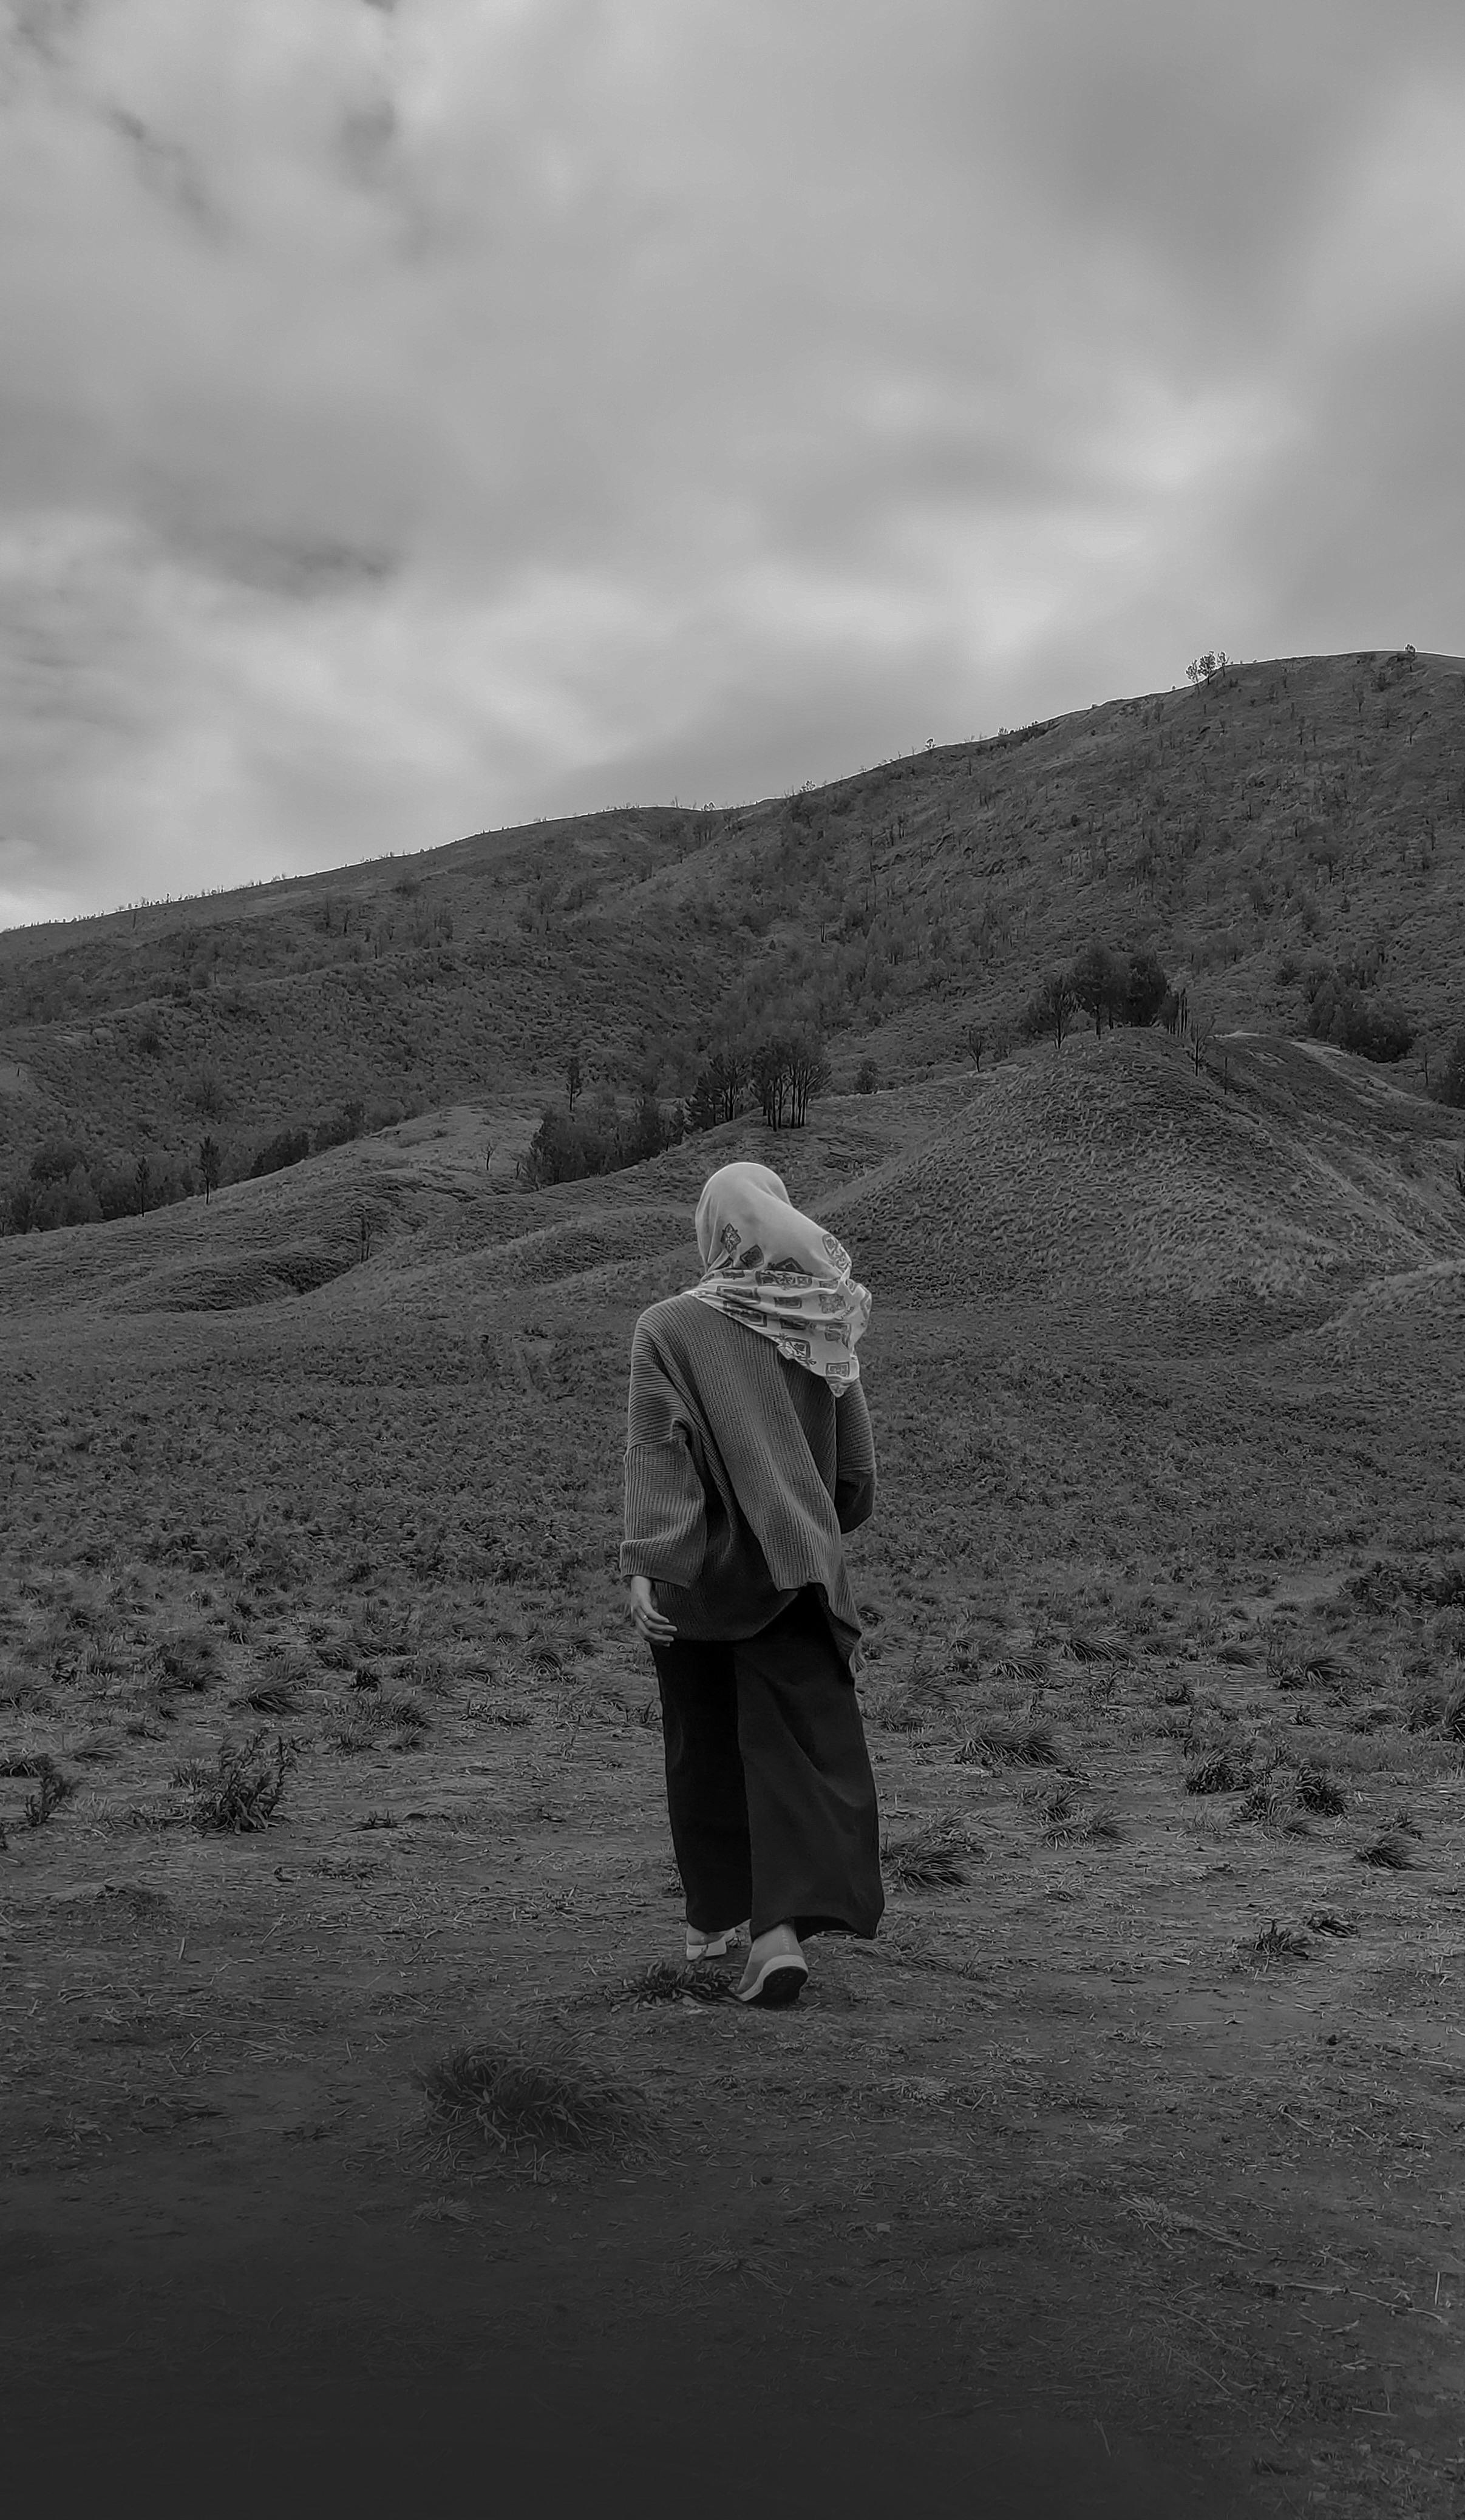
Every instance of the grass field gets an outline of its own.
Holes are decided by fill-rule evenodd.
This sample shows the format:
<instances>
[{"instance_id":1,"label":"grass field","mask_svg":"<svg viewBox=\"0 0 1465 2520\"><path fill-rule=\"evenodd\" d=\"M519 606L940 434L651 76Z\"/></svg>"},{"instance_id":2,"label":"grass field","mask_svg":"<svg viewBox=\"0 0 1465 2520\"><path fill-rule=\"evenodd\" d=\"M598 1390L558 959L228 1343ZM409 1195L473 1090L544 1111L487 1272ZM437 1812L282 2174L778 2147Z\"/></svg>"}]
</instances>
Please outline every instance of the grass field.
<instances>
[{"instance_id":1,"label":"grass field","mask_svg":"<svg viewBox=\"0 0 1465 2520\"><path fill-rule=\"evenodd\" d=\"M776 1145L745 1121L626 1174L525 1196L482 1167L534 1114L466 1104L160 1217L0 1243L5 1533L0 1614L6 2250L28 2278L0 2320L16 2385L83 2384L77 2319L120 2356L114 2302L180 2353L176 2264L289 2239L395 2252L396 2313L342 2278L264 2322L298 2380L329 2313L367 2377L431 2369L452 2304L550 2355L569 2324L717 2335L748 2355L833 2338L866 2400L948 2444L1024 2409L1087 2481L1011 2509L1451 2513L1465 2489L1459 2394L1465 1927L1465 1232L1455 1117L1339 1056L1251 1034L1225 1042L1227 1087L1159 1036L1107 1036L899 1091L829 1102ZM881 1791L890 1903L877 1943L818 1945L810 1993L792 2015L744 2014L712 1972L683 1976L652 1681L614 1579L626 1349L637 1311L696 1275L689 1210L706 1169L758 1152L847 1239L877 1305L862 1356L881 1458L881 1508L850 1548L867 1639L860 1687ZM232 2317L200 2285L190 2353L230 2352Z\"/></svg>"}]
</instances>

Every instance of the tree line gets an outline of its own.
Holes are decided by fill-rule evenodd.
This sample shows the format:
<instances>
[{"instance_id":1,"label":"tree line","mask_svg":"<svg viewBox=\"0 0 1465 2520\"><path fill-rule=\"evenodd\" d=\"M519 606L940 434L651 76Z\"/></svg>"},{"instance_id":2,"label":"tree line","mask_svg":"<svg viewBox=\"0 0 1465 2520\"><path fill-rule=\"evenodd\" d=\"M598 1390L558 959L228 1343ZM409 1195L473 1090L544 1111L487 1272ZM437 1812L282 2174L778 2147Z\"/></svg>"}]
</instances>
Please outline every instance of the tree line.
<instances>
[{"instance_id":1,"label":"tree line","mask_svg":"<svg viewBox=\"0 0 1465 2520\"><path fill-rule=\"evenodd\" d=\"M686 1096L665 1102L646 1089L629 1114L621 1114L609 1087L589 1111L575 1114L585 1082L580 1051L570 1052L565 1068L566 1102L546 1105L529 1148L516 1164L516 1178L528 1189L614 1172L646 1160L692 1135L732 1120L755 1104L769 1128L803 1127L813 1099L828 1089L832 1069L821 1036L802 1030L725 1041L707 1057Z\"/></svg>"},{"instance_id":2,"label":"tree line","mask_svg":"<svg viewBox=\"0 0 1465 2520\"><path fill-rule=\"evenodd\" d=\"M33 1153L24 1176L0 1192L0 1233L22 1234L143 1215L202 1194L206 1202L224 1183L266 1176L403 1117L397 1106L368 1108L362 1101L350 1101L330 1117L311 1126L291 1126L261 1141L223 1147L210 1132L199 1140L193 1157L180 1158L150 1148L133 1154L100 1154L61 1133L47 1138Z\"/></svg>"},{"instance_id":3,"label":"tree line","mask_svg":"<svg viewBox=\"0 0 1465 2520\"><path fill-rule=\"evenodd\" d=\"M1150 949L1118 950L1096 941L1085 948L1071 965L1047 973L1024 1009L1018 1027L1024 1039L1038 1040L1051 1036L1060 1049L1074 1016L1081 1012L1091 1015L1096 1035L1102 1032L1106 1019L1110 1025L1147 1026L1160 1019L1172 1031L1184 1023L1183 992L1174 990L1156 955Z\"/></svg>"}]
</instances>

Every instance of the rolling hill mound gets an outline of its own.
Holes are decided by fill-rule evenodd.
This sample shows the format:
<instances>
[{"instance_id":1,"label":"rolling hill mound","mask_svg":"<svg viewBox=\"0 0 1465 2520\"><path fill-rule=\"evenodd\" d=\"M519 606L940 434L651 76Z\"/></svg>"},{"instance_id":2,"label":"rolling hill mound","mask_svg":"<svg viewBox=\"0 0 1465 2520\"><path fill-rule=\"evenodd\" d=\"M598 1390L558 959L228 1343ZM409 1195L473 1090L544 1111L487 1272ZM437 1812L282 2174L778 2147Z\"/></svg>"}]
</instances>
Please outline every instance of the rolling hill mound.
<instances>
[{"instance_id":1,"label":"rolling hill mound","mask_svg":"<svg viewBox=\"0 0 1465 2520\"><path fill-rule=\"evenodd\" d=\"M526 1193L484 1173L481 1111L464 1105L340 1148L306 1164L142 1218L0 1244L0 1307L6 1315L228 1314L299 1303L365 1323L374 1312L491 1334L495 1320L530 1300L634 1309L697 1275L691 1217L703 1180L717 1163L749 1156L779 1167L794 1198L836 1223L884 1307L980 1317L1064 1314L1150 1339L1167 1323L1193 1340L1222 1326L1266 1337L1356 1305L1364 1288L1419 1280L1465 1257L1465 1208L1453 1179L1460 1144L1453 1113L1385 1085L1365 1062L1276 1037L1227 1035L1216 1068L1202 1068L1163 1033L1122 1031L1026 1050L992 1070L868 1096L827 1099L805 1130L775 1133L745 1116L618 1174Z\"/></svg>"},{"instance_id":2,"label":"rolling hill mound","mask_svg":"<svg viewBox=\"0 0 1465 2520\"><path fill-rule=\"evenodd\" d=\"M1231 1037L1225 1045L1229 1089L1156 1033L1116 1034L1002 1066L938 1140L878 1185L855 1191L840 1208L841 1228L875 1280L914 1307L1051 1306L1106 1318L1249 1313L1288 1321L1331 1307L1362 1283L1465 1251L1465 1214L1451 1177L1455 1140L1441 1126L1446 1116L1401 1096L1383 1105L1364 1065L1283 1042Z\"/></svg>"},{"instance_id":3,"label":"rolling hill mound","mask_svg":"<svg viewBox=\"0 0 1465 2520\"><path fill-rule=\"evenodd\" d=\"M470 838L417 857L0 936L0 1182L22 1171L44 1139L68 1136L103 1159L189 1158L207 1130L238 1167L282 1127L320 1124L353 1102L371 1121L480 1099L530 1108L560 1089L570 1047L606 1091L682 1093L719 1034L805 1017L828 1034L841 1085L866 1057L891 1083L965 1061L965 1026L1010 1023L1041 973L1095 937L1155 951L1213 1020L1297 1030L1306 958L1352 959L1405 1007L1436 1054L1465 1018L1465 676L1459 660L1403 652L1234 666L1211 686L1139 698L878 766L823 788L730 810L627 809Z\"/></svg>"}]
</instances>

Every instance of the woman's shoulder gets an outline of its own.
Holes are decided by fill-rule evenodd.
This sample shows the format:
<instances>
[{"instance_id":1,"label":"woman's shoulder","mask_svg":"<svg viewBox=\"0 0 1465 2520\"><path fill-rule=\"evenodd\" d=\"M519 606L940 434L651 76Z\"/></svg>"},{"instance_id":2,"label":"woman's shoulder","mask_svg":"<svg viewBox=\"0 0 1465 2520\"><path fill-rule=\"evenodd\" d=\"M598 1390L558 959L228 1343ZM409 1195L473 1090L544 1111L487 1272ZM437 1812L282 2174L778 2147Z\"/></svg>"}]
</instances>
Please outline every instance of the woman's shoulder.
<instances>
[{"instance_id":1,"label":"woman's shoulder","mask_svg":"<svg viewBox=\"0 0 1465 2520\"><path fill-rule=\"evenodd\" d=\"M703 1322L710 1317L709 1308L694 1292L682 1292L663 1299L641 1312L636 1325L637 1336L644 1332L655 1341L683 1343L689 1335L695 1337Z\"/></svg>"}]
</instances>

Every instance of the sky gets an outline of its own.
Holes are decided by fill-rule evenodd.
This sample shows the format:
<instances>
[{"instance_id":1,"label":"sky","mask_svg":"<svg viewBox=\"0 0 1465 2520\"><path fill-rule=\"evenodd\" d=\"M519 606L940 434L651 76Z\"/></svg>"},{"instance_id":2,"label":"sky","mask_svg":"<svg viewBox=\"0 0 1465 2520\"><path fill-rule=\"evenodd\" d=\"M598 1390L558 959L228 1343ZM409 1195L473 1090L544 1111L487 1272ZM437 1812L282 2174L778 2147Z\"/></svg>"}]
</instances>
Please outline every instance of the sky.
<instances>
[{"instance_id":1,"label":"sky","mask_svg":"<svg viewBox=\"0 0 1465 2520\"><path fill-rule=\"evenodd\" d=\"M1465 650L1465 9L1451 0L0 0L0 927L425 848L484 829L628 802L739 803L908 751L1178 682L1203 648L1250 657L1378 647Z\"/></svg>"}]
</instances>

